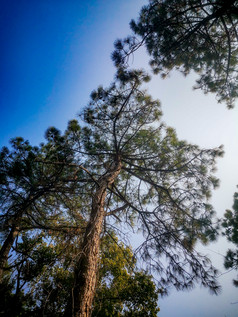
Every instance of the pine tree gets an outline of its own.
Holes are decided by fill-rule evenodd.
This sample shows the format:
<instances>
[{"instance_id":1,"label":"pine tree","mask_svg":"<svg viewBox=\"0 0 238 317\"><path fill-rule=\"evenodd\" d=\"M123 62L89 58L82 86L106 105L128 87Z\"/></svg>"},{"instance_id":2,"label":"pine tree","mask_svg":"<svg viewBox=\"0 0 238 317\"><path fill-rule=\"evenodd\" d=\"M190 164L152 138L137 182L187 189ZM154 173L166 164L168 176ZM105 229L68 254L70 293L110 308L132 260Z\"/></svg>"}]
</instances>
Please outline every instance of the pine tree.
<instances>
[{"instance_id":1,"label":"pine tree","mask_svg":"<svg viewBox=\"0 0 238 317\"><path fill-rule=\"evenodd\" d=\"M222 225L224 229L223 233L226 237L228 241L232 242L237 248L238 244L238 193L234 193L234 199L233 210L226 210L224 217L222 221ZM226 269L238 269L238 249L235 250L229 249L225 257L224 265ZM237 288L238 286L238 279L232 281Z\"/></svg>"},{"instance_id":2,"label":"pine tree","mask_svg":"<svg viewBox=\"0 0 238 317\"><path fill-rule=\"evenodd\" d=\"M168 286L174 286L177 290L191 289L197 282L216 293L220 290L216 280L216 271L206 256L200 255L195 248L197 240L205 243L216 238L217 231L213 224L214 210L208 202L212 189L218 186L218 181L213 175L216 159L224 153L221 148L207 150L178 139L174 130L161 122L162 114L159 101L152 99L142 87L150 78L142 70L126 71L119 69L115 80L109 88L100 87L92 93L90 102L80 115L81 124L75 120L70 121L67 129L63 135L54 127L47 131L47 142L38 149L27 148L29 144L20 140L15 154L2 150L1 189L5 194L2 206L1 222L5 233L11 233L12 223L16 223L18 239L10 243L10 249L15 252L16 259L10 267L14 269L19 291L24 289L24 284L37 278L43 267L49 265L52 258L60 256L54 248L48 252L44 245L53 233L59 232L59 238L69 242L69 253L65 250L60 261L65 262L70 255L70 240L76 249L73 256L71 288L68 304L63 308L65 316L84 317L91 315L96 295L100 262L101 242L104 233L112 230L123 239L123 232L131 230L138 233L143 239L135 254L143 259L148 272L155 271L159 279L158 286L165 293ZM38 252L30 255L39 238L43 239ZM33 197L27 208L22 208L27 197ZM11 172L16 161L19 173ZM14 199L20 195L21 200L16 204ZM138 280L147 278L138 275ZM35 259L35 264L28 260ZM15 217L20 214L19 219Z\"/></svg>"},{"instance_id":3,"label":"pine tree","mask_svg":"<svg viewBox=\"0 0 238 317\"><path fill-rule=\"evenodd\" d=\"M196 72L199 76L195 88L201 88L205 93L212 92L216 94L219 102L225 102L229 108L233 107L235 99L238 95L237 82L238 77L237 72L238 59L237 52L238 36L237 32L238 14L237 0L204 0L200 1L196 0L184 0L180 1L174 0L151 0L148 5L144 6L137 21L132 20L130 25L135 35L115 42L115 50L112 56L115 63L118 66L126 63L130 55L137 50L140 46L145 45L150 56L151 56L150 65L155 73L160 73L163 78L173 69L179 69L185 76L192 70Z\"/></svg>"},{"instance_id":4,"label":"pine tree","mask_svg":"<svg viewBox=\"0 0 238 317\"><path fill-rule=\"evenodd\" d=\"M150 269L154 269L160 277L159 286L164 289L171 284L177 289L191 289L197 281L217 294L219 288L215 280L216 272L207 258L200 255L194 248L197 241L205 243L217 236L212 222L214 211L211 205L207 202L212 188L218 185L217 179L212 175L216 158L222 154L222 149L202 150L198 147L178 140L175 131L161 123L161 113L160 104L141 89L141 84L149 79L142 71L119 71L116 79L108 89L100 88L92 93L90 102L81 115L82 128L74 121L70 122L66 135L70 141L78 159L78 163L84 173L84 178L88 178L90 185L84 192L88 195L83 209L89 210L90 215L81 246L81 251L75 266L75 276L72 301L74 316L90 316L96 289L98 261L100 250L100 238L104 228L108 226L124 226L143 233L144 240L137 251Z\"/></svg>"},{"instance_id":5,"label":"pine tree","mask_svg":"<svg viewBox=\"0 0 238 317\"><path fill-rule=\"evenodd\" d=\"M0 216L1 226L0 272L0 282L9 264L8 259L10 252L14 249L15 255L15 259L9 266L18 266L18 252L17 247L14 242L27 232L34 229L55 230L62 230L75 225L71 218L71 225L65 223L65 215L64 210L68 209L68 214L70 215L69 209L72 210L77 206L79 194L79 181L75 189L75 180L71 178L75 171L75 167L70 165L71 160L71 156L66 144L61 143L63 140L56 129L48 129L46 134L48 142L38 147L33 147L26 141L21 138L16 138L11 141L11 148L4 147L0 153L0 180L1 212ZM45 163L53 160L56 164L49 164Z\"/></svg>"}]
</instances>

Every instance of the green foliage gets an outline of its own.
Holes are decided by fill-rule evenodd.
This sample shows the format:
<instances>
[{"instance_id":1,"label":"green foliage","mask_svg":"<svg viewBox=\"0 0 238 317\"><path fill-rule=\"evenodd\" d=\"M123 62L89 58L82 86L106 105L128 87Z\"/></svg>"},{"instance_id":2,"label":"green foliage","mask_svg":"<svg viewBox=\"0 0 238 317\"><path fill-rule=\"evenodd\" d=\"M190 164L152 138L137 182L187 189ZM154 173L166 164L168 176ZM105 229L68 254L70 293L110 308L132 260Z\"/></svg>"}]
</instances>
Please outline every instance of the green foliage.
<instances>
[{"instance_id":1,"label":"green foliage","mask_svg":"<svg viewBox=\"0 0 238 317\"><path fill-rule=\"evenodd\" d=\"M27 245L34 243L34 246L23 263L21 270L21 279L27 282L24 292L19 293L17 296L13 294L14 287L14 283L9 281L5 284L3 292L2 311L7 312L9 309L9 316L64 316L64 311L70 297L73 281L74 260L79 250L74 246L75 242L65 240L63 236L53 235L50 243L41 236L34 239L25 237L24 240L19 247L24 254L28 248ZM136 262L131 249L120 242L113 232L104 236L102 242L100 267L99 272L99 278L92 316L147 316L156 317L159 310L158 305L158 292L152 279L146 272L140 271L136 268ZM12 307L12 303L16 304L18 303L17 311Z\"/></svg>"},{"instance_id":2,"label":"green foliage","mask_svg":"<svg viewBox=\"0 0 238 317\"><path fill-rule=\"evenodd\" d=\"M225 235L228 241L232 242L237 248L238 246L238 193L234 193L234 199L233 210L226 210L224 217L222 221L222 227L224 228L223 235ZM234 250L229 249L225 257L224 265L226 269L230 269L232 268L237 270L238 268L238 249ZM233 280L234 285L238 287L238 278L237 280Z\"/></svg>"},{"instance_id":3,"label":"green foliage","mask_svg":"<svg viewBox=\"0 0 238 317\"><path fill-rule=\"evenodd\" d=\"M62 316L69 306L72 289L76 289L74 275L82 253L82 243L86 230L93 222L91 213L94 196L104 175L109 175L115 165L120 162L120 172L113 183L109 182L105 190L105 199L102 205L104 220L101 235L103 242L101 249L101 268L95 300L95 315L112 316L157 316L157 295L155 286L148 274L136 269L132 251L118 241L115 235L122 237L125 232L140 233L143 240L136 253L144 263L148 272L156 272L159 280L157 285L165 293L168 287L173 286L179 290L190 289L197 283L209 288L214 294L220 290L216 280L217 271L206 257L199 254L195 248L198 241L207 243L217 237L217 228L213 226L214 210L208 201L212 190L218 186L218 181L214 176L216 159L223 154L222 148L208 149L201 149L197 146L178 139L175 131L161 122L162 114L159 101L153 100L141 86L149 80L147 74L140 70L125 71L121 67L109 88L100 87L92 93L90 102L80 114L81 125L75 120L70 121L64 134L52 127L46 131L46 143L34 148L22 139L12 140L12 150L4 148L0 154L3 159L0 164L1 188L4 198L1 203L1 223L4 245L11 235L12 240L5 252L4 259L9 257L8 266L4 262L3 269L11 271L11 281L16 281L15 288L29 299L22 301L31 316ZM16 237L12 234L14 228Z\"/></svg>"},{"instance_id":4,"label":"green foliage","mask_svg":"<svg viewBox=\"0 0 238 317\"><path fill-rule=\"evenodd\" d=\"M29 142L19 138L11 140L11 149L4 147L0 153L0 194L1 198L0 205L0 235L2 246L0 252L0 283L3 288L3 294L8 292L4 283L6 273L10 272L8 285L12 285L15 295L6 297L10 300L2 301L6 314L10 308L9 316L23 316L26 299L28 303L32 297L25 298L25 288L28 283L38 278L43 269L59 255L55 251L45 247L43 239L47 231L66 233L68 238L74 236L84 224L84 216L78 212L80 208L80 182L75 187L75 166L71 166L72 156L69 147L65 144L65 140L56 129L48 129L47 134L47 142L37 147L30 146ZM41 242L41 248L35 248Z\"/></svg>"},{"instance_id":5,"label":"green foliage","mask_svg":"<svg viewBox=\"0 0 238 317\"><path fill-rule=\"evenodd\" d=\"M90 103L83 111L80 116L85 125L81 131L80 144L74 147L87 158L84 163L91 178L98 179L99 175L104 175L117 159L123 163L121 172L108 192L107 205L107 217L115 220L115 225L120 229L120 222L142 233L146 239L139 249L142 259L161 276L160 287L166 289L168 285L174 285L177 289L192 288L195 281L202 280L202 284L217 292L219 288L214 281L216 272L207 259L202 257L200 262L199 257L194 248L198 240L205 244L217 237L217 229L213 225L214 210L208 202L212 189L218 187L218 180L212 175L215 169L215 159L223 154L222 148L205 150L178 139L175 130L160 122L162 114L159 101L153 99L146 92L141 89L141 84L148 79L146 74L142 71L127 71L119 69L115 80L109 88L100 87L92 93ZM164 269L163 263L157 260L157 256L166 259L168 268ZM178 250L183 250L180 254L178 262ZM108 224L109 228L112 220L109 220Z\"/></svg>"},{"instance_id":6,"label":"green foliage","mask_svg":"<svg viewBox=\"0 0 238 317\"><path fill-rule=\"evenodd\" d=\"M0 306L0 316L22 317L26 317L29 316L28 311L28 305L33 303L30 297L31 296L26 295L19 287L15 285L15 281L11 278L11 274L7 271L4 275L2 280L0 284L0 299L1 297Z\"/></svg>"},{"instance_id":7,"label":"green foliage","mask_svg":"<svg viewBox=\"0 0 238 317\"><path fill-rule=\"evenodd\" d=\"M124 246L123 243L119 243L117 237L112 233L104 237L101 250L101 260L99 274L99 285L96 294L94 308L92 316L109 316L126 316L152 316L156 317L159 310L157 306L158 296L155 285L152 281L152 277L144 272L135 270L135 259L130 248Z\"/></svg>"},{"instance_id":8,"label":"green foliage","mask_svg":"<svg viewBox=\"0 0 238 317\"><path fill-rule=\"evenodd\" d=\"M205 93L210 92L216 93L219 102L226 102L228 107L233 107L235 98L238 96L237 89L237 64L238 53L237 46L238 38L236 29L238 21L237 18L238 9L236 0L218 0L210 1L204 0L200 1L196 0L185 1L169 0L151 0L148 5L144 6L141 10L140 15L137 21L132 20L130 25L135 34L139 36L140 40L133 36L115 42L115 50L112 57L116 65L120 66L125 63L130 55L142 45L146 46L148 52L151 57L150 65L155 73L160 73L164 79L172 69L179 69L185 76L192 70L196 72L200 76L195 87L203 89Z\"/></svg>"}]
</instances>

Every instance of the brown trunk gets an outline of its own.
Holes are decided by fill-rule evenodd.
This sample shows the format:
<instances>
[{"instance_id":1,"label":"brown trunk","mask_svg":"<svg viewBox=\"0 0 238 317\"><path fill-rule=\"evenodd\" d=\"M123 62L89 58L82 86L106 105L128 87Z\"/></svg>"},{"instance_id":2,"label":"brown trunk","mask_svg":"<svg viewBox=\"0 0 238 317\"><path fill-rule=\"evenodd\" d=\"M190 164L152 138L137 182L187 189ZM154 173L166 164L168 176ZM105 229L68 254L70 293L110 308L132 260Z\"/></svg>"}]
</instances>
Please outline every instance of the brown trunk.
<instances>
[{"instance_id":1,"label":"brown trunk","mask_svg":"<svg viewBox=\"0 0 238 317\"><path fill-rule=\"evenodd\" d=\"M18 233L18 229L17 229L16 225L13 225L0 251L0 285L2 282L2 280L4 272L4 268L6 267L9 253L13 244Z\"/></svg>"},{"instance_id":2,"label":"brown trunk","mask_svg":"<svg viewBox=\"0 0 238 317\"><path fill-rule=\"evenodd\" d=\"M96 287L98 264L98 259L100 247L100 237L102 230L102 226L105 214L104 206L108 185L112 184L121 171L121 162L116 162L112 168L104 175L100 178L97 184L97 189L92 199L92 208L89 222L87 226L82 247L81 255L75 270L75 286L73 291L72 312L73 317L90 317L91 314L93 301Z\"/></svg>"}]
</instances>

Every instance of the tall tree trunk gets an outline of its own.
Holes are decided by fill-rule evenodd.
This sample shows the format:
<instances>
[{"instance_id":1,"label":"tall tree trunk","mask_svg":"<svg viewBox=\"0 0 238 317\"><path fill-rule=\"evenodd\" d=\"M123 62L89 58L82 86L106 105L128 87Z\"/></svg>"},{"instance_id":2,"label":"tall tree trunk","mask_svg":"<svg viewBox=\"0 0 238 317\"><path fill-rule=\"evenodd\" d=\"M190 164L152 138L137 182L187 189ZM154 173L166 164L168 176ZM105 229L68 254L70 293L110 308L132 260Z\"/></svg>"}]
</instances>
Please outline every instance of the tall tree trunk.
<instances>
[{"instance_id":1,"label":"tall tree trunk","mask_svg":"<svg viewBox=\"0 0 238 317\"><path fill-rule=\"evenodd\" d=\"M92 199L92 208L89 222L87 226L82 246L81 255L75 270L75 284L73 292L72 305L72 313L73 317L90 317L92 309L92 306L96 288L98 265L98 261L100 246L100 237L102 230L102 226L105 215L104 206L108 186L113 183L116 178L119 174L121 169L121 162L117 161L109 171L98 180L96 191Z\"/></svg>"},{"instance_id":2,"label":"tall tree trunk","mask_svg":"<svg viewBox=\"0 0 238 317\"><path fill-rule=\"evenodd\" d=\"M9 253L13 244L18 233L18 229L16 225L14 223L13 225L0 251L0 285L2 282L2 280L4 272L4 268L6 267Z\"/></svg>"}]
</instances>

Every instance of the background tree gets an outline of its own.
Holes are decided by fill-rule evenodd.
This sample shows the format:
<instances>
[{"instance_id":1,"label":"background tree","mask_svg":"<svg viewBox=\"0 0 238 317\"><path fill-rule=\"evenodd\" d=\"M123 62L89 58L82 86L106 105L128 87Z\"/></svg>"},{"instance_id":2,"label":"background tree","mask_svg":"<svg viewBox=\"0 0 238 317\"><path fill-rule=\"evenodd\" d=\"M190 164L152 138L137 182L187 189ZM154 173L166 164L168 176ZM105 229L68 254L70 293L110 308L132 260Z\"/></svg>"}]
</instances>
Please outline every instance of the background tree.
<instances>
[{"instance_id":1,"label":"background tree","mask_svg":"<svg viewBox=\"0 0 238 317\"><path fill-rule=\"evenodd\" d=\"M64 228L76 226L74 222L79 221L75 209L79 210L79 192L80 182L77 182L77 189L74 177L75 171L75 167L70 165L71 159L70 151L66 144L62 143L64 139L60 135L59 131L53 128L46 131L47 144L43 144L39 147L32 147L29 143L21 138L17 138L11 141L12 148L9 149L5 147L1 150L0 174L1 214L0 212L2 246L0 252L0 269L1 275L7 262L9 253L13 246L16 238L21 232L25 232L35 229L45 229L64 230ZM54 161L56 164L43 164L43 162ZM70 218L70 223L66 223Z\"/></svg>"},{"instance_id":2,"label":"background tree","mask_svg":"<svg viewBox=\"0 0 238 317\"><path fill-rule=\"evenodd\" d=\"M125 247L123 243L118 241L118 239L112 231L103 237L100 253L101 257L99 272L99 280L95 298L92 316L124 316L152 316L156 317L159 310L157 306L158 296L155 285L152 281L152 277L144 272L136 269L136 261L131 249L129 247Z\"/></svg>"},{"instance_id":3,"label":"background tree","mask_svg":"<svg viewBox=\"0 0 238 317\"><path fill-rule=\"evenodd\" d=\"M224 218L222 222L222 225L224 229L223 235L225 235L227 239L235 245L238 246L238 193L234 193L234 199L233 210L227 210L225 213ZM236 270L238 269L238 249L235 250L229 249L225 257L224 265L226 269L232 269L232 268ZM238 288L238 278L237 280L233 280L234 285Z\"/></svg>"},{"instance_id":4,"label":"background tree","mask_svg":"<svg viewBox=\"0 0 238 317\"><path fill-rule=\"evenodd\" d=\"M73 280L74 260L77 255L78 249L75 245L80 245L80 235L74 237L74 239L68 239L66 234L59 233L54 232L51 236L50 243L39 239L35 246L28 255L28 257L22 268L22 278L27 282L27 286L24 296L21 301L23 307L14 313L12 306L8 307L9 315L14 316L64 316L64 311L70 296ZM92 316L132 316L152 316L156 317L159 310L158 306L158 293L151 277L146 272L140 271L136 268L136 261L130 248L125 247L123 243L119 243L118 239L112 231L103 236L102 241L102 247L100 253L100 264L97 289L93 307ZM29 238L22 243L21 248L25 249L26 241L31 242Z\"/></svg>"},{"instance_id":5,"label":"background tree","mask_svg":"<svg viewBox=\"0 0 238 317\"><path fill-rule=\"evenodd\" d=\"M82 213L79 215L80 182L75 183L74 175L75 173L75 167L70 165L71 159L70 151L66 144L62 144L63 139L58 131L52 128L47 130L46 135L47 140L46 144L42 144L38 147L32 147L29 142L19 138L11 140L11 149L4 147L0 153L0 194L1 198L0 205L0 223L1 227L0 236L1 240L0 259L0 291L4 300L0 311L12 316L19 313L20 310L23 315L26 300L24 290L29 280L29 274L36 275L38 271L35 272L35 267L30 266L29 255L37 243L45 237L47 231L67 232L68 238L75 231L82 227L83 220ZM42 266L47 264L47 256L42 257L38 254ZM58 162L56 164L43 164L41 160ZM24 271L27 265L28 278L26 278ZM7 313L10 308L12 313Z\"/></svg>"},{"instance_id":6,"label":"background tree","mask_svg":"<svg viewBox=\"0 0 238 317\"><path fill-rule=\"evenodd\" d=\"M174 68L179 70L186 75L192 70L199 74L199 78L194 88L199 88L203 89L205 93L210 92L216 93L219 102L225 102L229 108L234 107L234 101L238 94L237 79L237 66L238 62L237 53L238 36L237 32L238 14L237 0L184 0L180 1L172 0L151 0L148 5L143 7L137 21L132 20L130 25L134 33L139 36L139 39L133 36L115 42L115 51L112 56L114 61L117 66L125 63L130 55L142 45L146 46L148 52L151 57L150 65L155 73L161 73L163 78Z\"/></svg>"}]
</instances>

